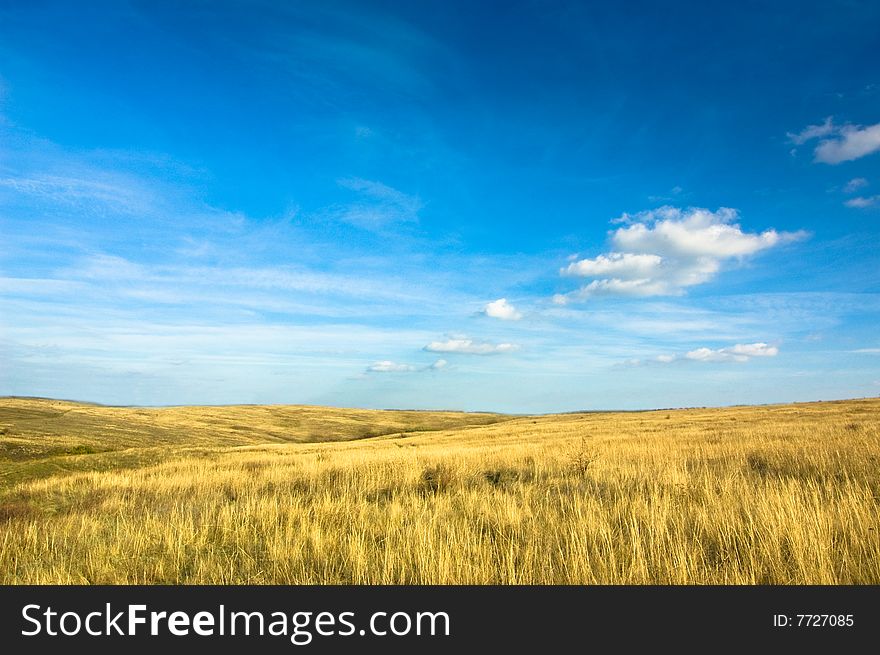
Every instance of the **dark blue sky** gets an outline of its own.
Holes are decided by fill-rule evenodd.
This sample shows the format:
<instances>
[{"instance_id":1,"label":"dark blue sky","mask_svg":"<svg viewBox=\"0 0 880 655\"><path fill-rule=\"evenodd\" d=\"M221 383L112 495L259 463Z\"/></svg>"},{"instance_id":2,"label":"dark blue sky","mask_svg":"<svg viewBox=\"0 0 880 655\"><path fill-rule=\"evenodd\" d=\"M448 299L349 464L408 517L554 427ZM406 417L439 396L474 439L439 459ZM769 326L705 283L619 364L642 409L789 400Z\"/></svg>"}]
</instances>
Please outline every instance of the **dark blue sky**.
<instances>
[{"instance_id":1,"label":"dark blue sky","mask_svg":"<svg viewBox=\"0 0 880 655\"><path fill-rule=\"evenodd\" d=\"M279 402L542 409L699 404L877 394L880 369L875 330L880 286L876 241L880 226L880 6L876 3L546 3L0 2L0 225L10 244L0 259L5 310L0 392L76 396L116 402ZM86 376L85 389L69 380Z\"/></svg>"}]
</instances>

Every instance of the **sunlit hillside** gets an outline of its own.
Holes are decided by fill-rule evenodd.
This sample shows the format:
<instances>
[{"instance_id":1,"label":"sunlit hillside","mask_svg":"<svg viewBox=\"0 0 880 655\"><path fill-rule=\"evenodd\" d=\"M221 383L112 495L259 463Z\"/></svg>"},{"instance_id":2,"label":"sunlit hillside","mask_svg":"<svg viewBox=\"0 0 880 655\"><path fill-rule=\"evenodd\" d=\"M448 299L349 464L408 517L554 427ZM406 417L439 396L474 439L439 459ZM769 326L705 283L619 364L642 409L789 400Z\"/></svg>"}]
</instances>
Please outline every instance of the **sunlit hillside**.
<instances>
[{"instance_id":1,"label":"sunlit hillside","mask_svg":"<svg viewBox=\"0 0 880 655\"><path fill-rule=\"evenodd\" d=\"M775 406L518 417L438 412L386 412L308 407L196 407L157 409L111 408L41 400L0 400L0 583L563 583L879 584L880 568L880 399Z\"/></svg>"},{"instance_id":2,"label":"sunlit hillside","mask_svg":"<svg viewBox=\"0 0 880 655\"><path fill-rule=\"evenodd\" d=\"M137 466L190 452L247 445L273 443L345 441L377 436L487 424L510 418L499 414L450 412L361 410L306 406L257 405L150 408L110 407L44 399L0 398L0 485L68 471L117 469L121 466Z\"/></svg>"}]
</instances>

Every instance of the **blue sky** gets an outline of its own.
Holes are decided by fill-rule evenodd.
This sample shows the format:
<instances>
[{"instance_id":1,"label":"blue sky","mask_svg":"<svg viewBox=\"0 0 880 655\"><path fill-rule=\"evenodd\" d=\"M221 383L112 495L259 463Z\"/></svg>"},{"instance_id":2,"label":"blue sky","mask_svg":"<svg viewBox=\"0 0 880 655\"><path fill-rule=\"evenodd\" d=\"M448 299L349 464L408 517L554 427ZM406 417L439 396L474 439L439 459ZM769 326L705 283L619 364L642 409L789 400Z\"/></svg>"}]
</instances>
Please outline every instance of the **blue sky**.
<instances>
[{"instance_id":1,"label":"blue sky","mask_svg":"<svg viewBox=\"0 0 880 655\"><path fill-rule=\"evenodd\" d=\"M476 409L524 412L718 405L880 395L880 40L880 6L875 2L717 3L199 2L0 2L0 394L51 396L117 404L302 403L344 406Z\"/></svg>"}]
</instances>

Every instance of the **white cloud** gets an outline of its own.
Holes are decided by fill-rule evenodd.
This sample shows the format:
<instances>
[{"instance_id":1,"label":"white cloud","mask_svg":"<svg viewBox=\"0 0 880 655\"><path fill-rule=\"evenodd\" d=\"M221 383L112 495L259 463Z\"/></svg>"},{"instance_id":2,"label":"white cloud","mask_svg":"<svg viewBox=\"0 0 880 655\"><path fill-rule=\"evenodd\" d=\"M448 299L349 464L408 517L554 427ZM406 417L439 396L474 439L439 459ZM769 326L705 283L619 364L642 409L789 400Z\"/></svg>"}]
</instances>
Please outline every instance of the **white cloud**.
<instances>
[{"instance_id":1,"label":"white cloud","mask_svg":"<svg viewBox=\"0 0 880 655\"><path fill-rule=\"evenodd\" d=\"M864 197L860 196L849 199L844 202L845 206L853 208L869 208L880 204L880 195L874 195L876 196Z\"/></svg>"},{"instance_id":2,"label":"white cloud","mask_svg":"<svg viewBox=\"0 0 880 655\"><path fill-rule=\"evenodd\" d=\"M366 368L368 372L378 372L382 373L389 372L393 373L408 372L412 372L416 370L413 366L406 364L401 364L388 360L381 360L383 361L378 361Z\"/></svg>"},{"instance_id":3,"label":"white cloud","mask_svg":"<svg viewBox=\"0 0 880 655\"><path fill-rule=\"evenodd\" d=\"M732 353L730 354L751 357L772 357L778 355L778 348L762 342L748 344L739 344L721 351Z\"/></svg>"},{"instance_id":4,"label":"white cloud","mask_svg":"<svg viewBox=\"0 0 880 655\"><path fill-rule=\"evenodd\" d=\"M812 139L820 139L814 151L814 161L834 165L842 162L855 160L880 150L880 123L866 126L847 124L840 126L833 124L832 118L828 116L822 124L809 126L797 134L787 133L791 142L797 145L801 145Z\"/></svg>"},{"instance_id":5,"label":"white cloud","mask_svg":"<svg viewBox=\"0 0 880 655\"><path fill-rule=\"evenodd\" d=\"M480 355L486 355L512 352L519 349L519 345L508 343L493 344L486 342L476 342L467 338L451 338L443 342L434 341L425 346L424 350L431 352L446 353L458 353Z\"/></svg>"},{"instance_id":6,"label":"white cloud","mask_svg":"<svg viewBox=\"0 0 880 655\"><path fill-rule=\"evenodd\" d=\"M559 272L564 275L588 277L611 276L620 279L641 279L654 274L662 263L662 256L650 254L638 254L613 252L606 255L600 255L593 259L585 259L573 262Z\"/></svg>"},{"instance_id":7,"label":"white cloud","mask_svg":"<svg viewBox=\"0 0 880 655\"><path fill-rule=\"evenodd\" d=\"M866 127L849 125L839 128L838 137L821 141L815 149L814 161L830 164L836 164L857 159L880 150L880 123Z\"/></svg>"},{"instance_id":8,"label":"white cloud","mask_svg":"<svg viewBox=\"0 0 880 655\"><path fill-rule=\"evenodd\" d=\"M671 289L667 283L650 279L624 280L614 278L608 279L594 280L578 290L567 294L557 294L552 297L555 304L563 305L573 300L585 300L589 298L601 296L615 296L644 297L664 295L672 295L676 292Z\"/></svg>"},{"instance_id":9,"label":"white cloud","mask_svg":"<svg viewBox=\"0 0 880 655\"><path fill-rule=\"evenodd\" d=\"M859 178L854 178L847 182L843 189L844 193L852 193L863 187L868 186L868 180L862 177L857 177Z\"/></svg>"},{"instance_id":10,"label":"white cloud","mask_svg":"<svg viewBox=\"0 0 880 655\"><path fill-rule=\"evenodd\" d=\"M743 258L784 243L804 238L805 232L787 233L771 229L760 233L746 233L735 221L738 217L736 210L723 207L714 212L703 208L680 208L665 206L658 209L623 215L611 222L626 224L611 233L612 252L573 262L559 271L562 275L595 278L575 292L554 295L554 303L565 304L572 300L584 300L597 296L623 296L638 297L682 295L685 288L711 281L720 270L724 260Z\"/></svg>"},{"instance_id":11,"label":"white cloud","mask_svg":"<svg viewBox=\"0 0 880 655\"><path fill-rule=\"evenodd\" d=\"M660 364L668 364L680 361L725 362L745 362L757 357L775 357L779 351L777 347L761 342L747 344L737 344L733 346L717 349L713 349L706 347L700 347L682 354L662 354L647 360L635 359L626 360L625 364L636 366L648 365L653 363Z\"/></svg>"},{"instance_id":12,"label":"white cloud","mask_svg":"<svg viewBox=\"0 0 880 655\"><path fill-rule=\"evenodd\" d=\"M807 141L816 138L820 138L833 133L836 129L833 124L832 117L828 116L821 124L808 126L798 133L786 133L790 141L796 145L801 145Z\"/></svg>"},{"instance_id":13,"label":"white cloud","mask_svg":"<svg viewBox=\"0 0 880 655\"><path fill-rule=\"evenodd\" d=\"M384 360L375 362L366 369L367 373L404 373L434 371L442 370L448 366L448 362L441 358L428 365L420 367L402 363L398 363L390 360Z\"/></svg>"},{"instance_id":14,"label":"white cloud","mask_svg":"<svg viewBox=\"0 0 880 655\"><path fill-rule=\"evenodd\" d=\"M716 361L728 359L731 357L718 350L713 350L705 347L701 347L692 351L687 352L684 357L688 359L700 361ZM746 361L747 357L743 357L742 360Z\"/></svg>"},{"instance_id":15,"label":"white cloud","mask_svg":"<svg viewBox=\"0 0 880 655\"><path fill-rule=\"evenodd\" d=\"M748 344L737 344L731 347L723 348L715 350L704 347L687 352L683 357L690 360L714 362L719 361L730 361L745 362L754 357L772 357L778 354L778 348L762 342Z\"/></svg>"},{"instance_id":16,"label":"white cloud","mask_svg":"<svg viewBox=\"0 0 880 655\"><path fill-rule=\"evenodd\" d=\"M738 344L728 347L716 349L705 347L700 347L682 354L662 354L644 362L651 363L667 364L680 361L725 362L745 362L758 357L773 357L779 354L778 348L763 342L746 344ZM630 363L640 364L641 360L630 360Z\"/></svg>"},{"instance_id":17,"label":"white cloud","mask_svg":"<svg viewBox=\"0 0 880 655\"><path fill-rule=\"evenodd\" d=\"M715 212L701 208L680 209L672 207L665 207L658 210L652 210L636 214L639 222L628 227L618 229L612 236L612 243L619 248L631 252L651 252L667 257L672 256L724 258L749 255L777 244L783 237L773 229L759 234L744 233L738 224L731 224L738 216L736 210L722 207Z\"/></svg>"},{"instance_id":18,"label":"white cloud","mask_svg":"<svg viewBox=\"0 0 880 655\"><path fill-rule=\"evenodd\" d=\"M522 318L522 314L512 305L508 302L506 298L501 298L485 305L483 311L487 316L504 320L518 320Z\"/></svg>"}]
</instances>

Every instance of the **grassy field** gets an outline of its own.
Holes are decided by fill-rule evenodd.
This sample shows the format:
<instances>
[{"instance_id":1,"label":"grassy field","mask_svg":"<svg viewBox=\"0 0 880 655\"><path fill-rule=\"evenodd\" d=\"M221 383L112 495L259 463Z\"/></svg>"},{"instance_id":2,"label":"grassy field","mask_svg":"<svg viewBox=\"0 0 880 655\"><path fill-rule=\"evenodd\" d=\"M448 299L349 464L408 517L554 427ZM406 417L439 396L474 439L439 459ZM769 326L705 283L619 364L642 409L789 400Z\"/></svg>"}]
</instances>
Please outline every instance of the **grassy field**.
<instances>
[{"instance_id":1,"label":"grassy field","mask_svg":"<svg viewBox=\"0 0 880 655\"><path fill-rule=\"evenodd\" d=\"M0 583L246 583L757 584L879 584L880 576L880 399L775 406L519 417L443 412L389 412L289 406L195 407L158 409L112 408L44 400L0 399Z\"/></svg>"}]
</instances>

